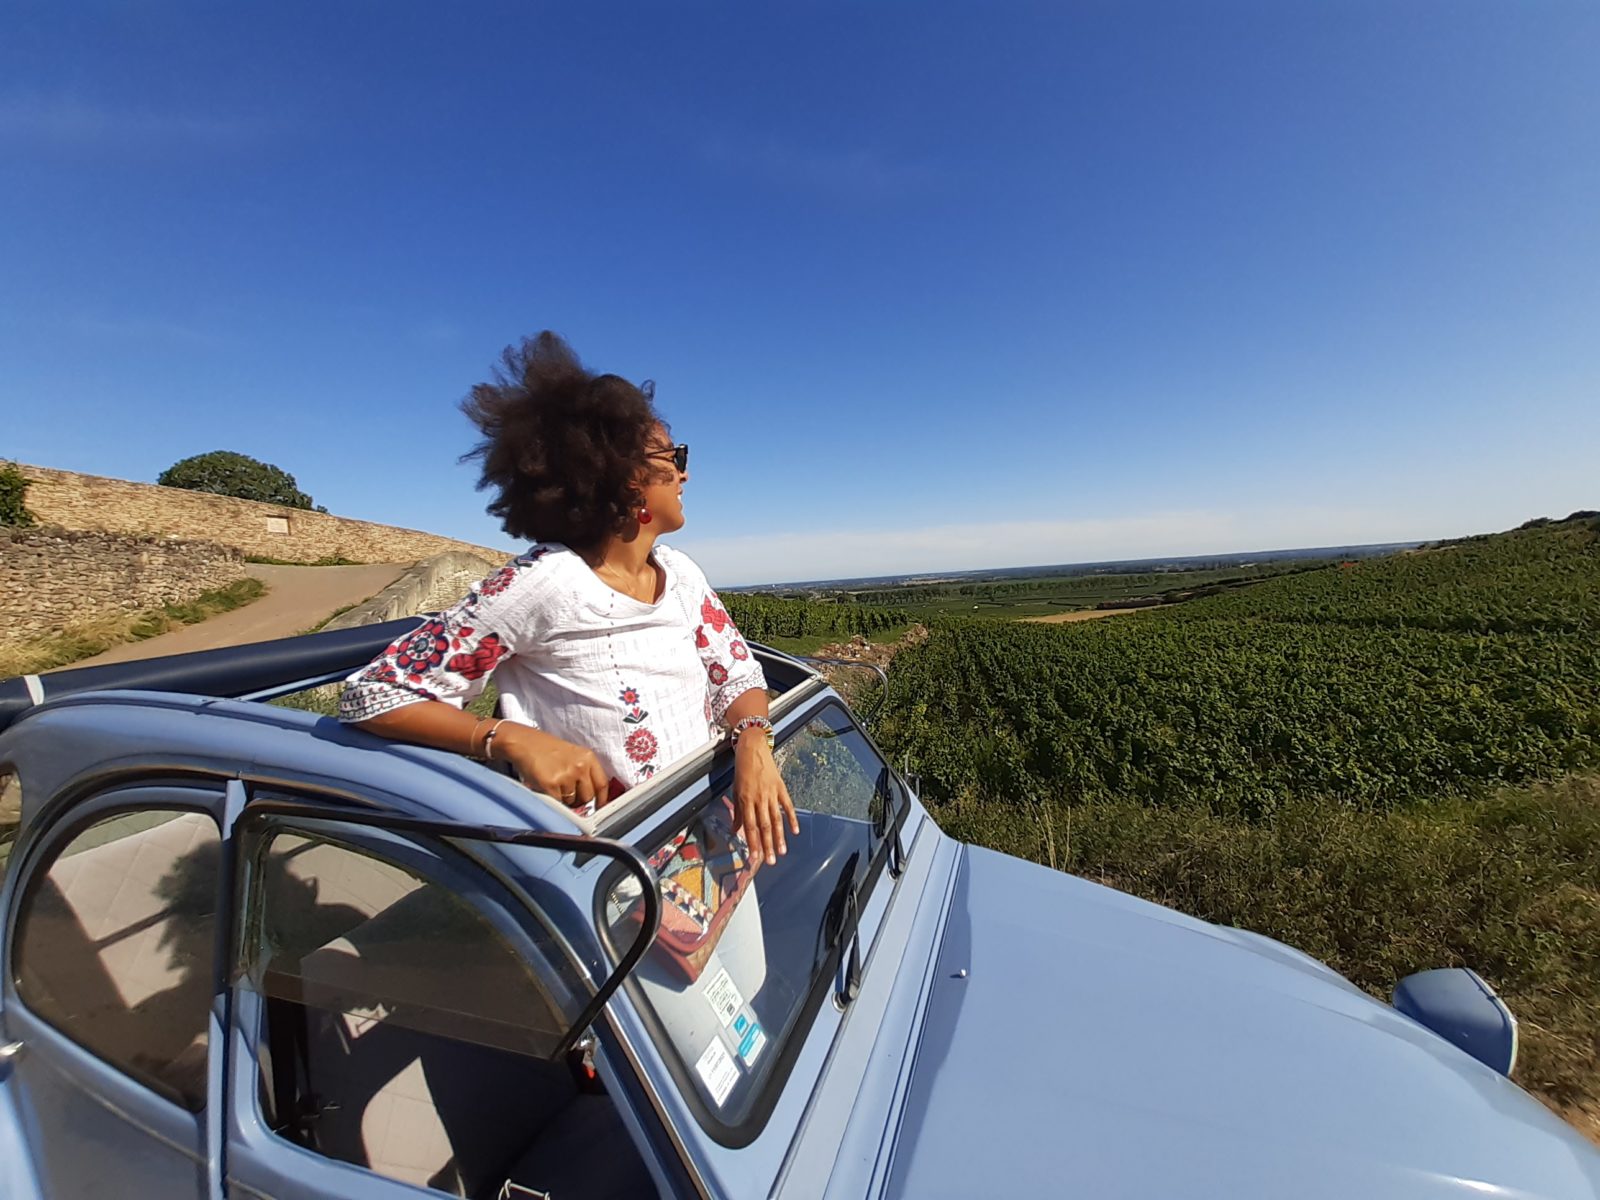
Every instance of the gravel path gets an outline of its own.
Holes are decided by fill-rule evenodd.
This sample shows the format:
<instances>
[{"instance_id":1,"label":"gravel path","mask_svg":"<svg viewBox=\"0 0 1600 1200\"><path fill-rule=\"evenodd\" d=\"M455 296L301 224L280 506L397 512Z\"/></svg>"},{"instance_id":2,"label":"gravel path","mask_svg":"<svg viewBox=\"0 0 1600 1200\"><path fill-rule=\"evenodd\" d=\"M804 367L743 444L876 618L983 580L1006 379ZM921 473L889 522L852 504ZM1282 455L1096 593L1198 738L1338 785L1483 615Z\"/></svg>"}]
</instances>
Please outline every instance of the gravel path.
<instances>
[{"instance_id":1,"label":"gravel path","mask_svg":"<svg viewBox=\"0 0 1600 1200\"><path fill-rule=\"evenodd\" d=\"M77 667L115 663L291 636L316 624L343 607L363 602L392 582L412 564L396 563L332 567L310 567L246 564L246 573L265 582L269 590L261 599L236 609L143 641L116 646L99 655L69 665Z\"/></svg>"}]
</instances>

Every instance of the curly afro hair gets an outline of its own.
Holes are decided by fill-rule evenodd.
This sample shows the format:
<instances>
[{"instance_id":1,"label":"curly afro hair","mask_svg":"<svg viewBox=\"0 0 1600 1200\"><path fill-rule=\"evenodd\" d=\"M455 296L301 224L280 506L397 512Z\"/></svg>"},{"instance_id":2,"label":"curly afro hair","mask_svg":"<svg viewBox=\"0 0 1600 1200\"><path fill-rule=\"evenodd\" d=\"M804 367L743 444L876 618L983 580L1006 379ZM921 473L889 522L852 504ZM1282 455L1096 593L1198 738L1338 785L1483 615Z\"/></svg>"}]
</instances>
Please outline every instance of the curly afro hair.
<instances>
[{"instance_id":1,"label":"curly afro hair","mask_svg":"<svg viewBox=\"0 0 1600 1200\"><path fill-rule=\"evenodd\" d=\"M484 437L462 460L482 459L479 490L495 489L498 493L487 509L513 538L529 541L556 541L581 550L592 550L627 527L643 502L638 483L655 428L662 423L653 406L653 383L637 386L614 374L590 374L561 336L546 330L503 352L491 382L476 385L460 407Z\"/></svg>"}]
</instances>

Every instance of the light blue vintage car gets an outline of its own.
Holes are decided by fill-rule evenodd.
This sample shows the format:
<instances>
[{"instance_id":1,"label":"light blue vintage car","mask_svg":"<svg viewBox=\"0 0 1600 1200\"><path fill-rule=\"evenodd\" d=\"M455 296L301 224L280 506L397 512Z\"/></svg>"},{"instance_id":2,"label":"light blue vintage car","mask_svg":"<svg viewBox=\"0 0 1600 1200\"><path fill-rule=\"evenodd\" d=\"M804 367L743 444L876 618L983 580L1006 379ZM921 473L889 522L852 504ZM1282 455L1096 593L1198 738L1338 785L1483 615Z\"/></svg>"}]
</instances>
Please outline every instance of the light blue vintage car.
<instances>
[{"instance_id":1,"label":"light blue vintage car","mask_svg":"<svg viewBox=\"0 0 1600 1200\"><path fill-rule=\"evenodd\" d=\"M725 747L676 764L587 822L480 762L375 739L325 718L260 702L335 678L368 659L410 622L0 684L0 815L14 828L0 901L0 1196L176 1198L627 1197L1592 1197L1600 1194L1600 1152L1506 1078L1515 1052L1515 1022L1475 975L1459 970L1411 977L1384 1006L1293 949L944 837L841 699L807 664L764 650L784 770L802 818L787 857L697 910L685 899L737 845L716 834L731 768ZM715 930L690 954L667 935L711 914Z\"/></svg>"}]
</instances>

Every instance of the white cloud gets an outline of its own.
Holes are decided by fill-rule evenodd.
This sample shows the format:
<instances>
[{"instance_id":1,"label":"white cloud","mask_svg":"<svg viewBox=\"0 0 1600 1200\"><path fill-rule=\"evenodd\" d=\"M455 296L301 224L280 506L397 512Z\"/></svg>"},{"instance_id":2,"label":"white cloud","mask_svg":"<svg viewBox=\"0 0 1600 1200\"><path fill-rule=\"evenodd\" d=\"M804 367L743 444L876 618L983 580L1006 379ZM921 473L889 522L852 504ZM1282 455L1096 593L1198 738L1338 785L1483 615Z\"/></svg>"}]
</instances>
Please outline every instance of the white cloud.
<instances>
[{"instance_id":1,"label":"white cloud","mask_svg":"<svg viewBox=\"0 0 1600 1200\"><path fill-rule=\"evenodd\" d=\"M919 529L834 530L700 539L685 537L676 542L697 560L713 582L723 586L758 583L858 577L1171 556L1238 553L1261 550L1406 541L1473 531L1433 526L1425 517L1370 509L1280 508L1247 513L1196 510L1161 512L1116 518L955 524Z\"/></svg>"}]
</instances>

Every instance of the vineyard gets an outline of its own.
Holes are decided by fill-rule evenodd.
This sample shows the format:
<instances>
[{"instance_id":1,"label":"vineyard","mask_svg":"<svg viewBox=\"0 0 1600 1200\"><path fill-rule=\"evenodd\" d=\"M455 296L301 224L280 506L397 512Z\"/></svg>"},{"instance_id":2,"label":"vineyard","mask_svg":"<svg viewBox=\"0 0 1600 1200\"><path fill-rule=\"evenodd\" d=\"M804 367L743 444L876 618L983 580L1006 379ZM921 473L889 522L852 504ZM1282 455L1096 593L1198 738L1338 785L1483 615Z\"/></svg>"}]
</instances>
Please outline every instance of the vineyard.
<instances>
[{"instance_id":1,"label":"vineyard","mask_svg":"<svg viewBox=\"0 0 1600 1200\"><path fill-rule=\"evenodd\" d=\"M1245 593L1222 597L1181 613L1183 618L1209 620L1234 617L1373 628L1420 629L1483 634L1564 634L1600 636L1600 539L1595 518L1528 529L1311 573L1291 580L1269 581Z\"/></svg>"},{"instance_id":2,"label":"vineyard","mask_svg":"<svg viewBox=\"0 0 1600 1200\"><path fill-rule=\"evenodd\" d=\"M1247 587L1268 578L1318 569L1329 561L1307 558L1288 559L1136 572L1094 572L1078 574L899 584L891 587L806 594L799 599L836 601L843 605L889 606L902 612L907 619L922 622L942 617L963 616L1004 620L1047 615L1134 600L1174 602L1191 596Z\"/></svg>"},{"instance_id":3,"label":"vineyard","mask_svg":"<svg viewBox=\"0 0 1600 1200\"><path fill-rule=\"evenodd\" d=\"M1600 531L1588 521L1505 535L1501 538L1269 580L1242 592L1071 628L946 620L923 645L897 658L879 738L918 766L931 799L946 801L969 795L1048 796L1075 802L1119 797L1157 805L1201 805L1221 815L1261 818L1289 797L1313 797L1364 808L1385 808L1488 785L1546 778L1600 764Z\"/></svg>"},{"instance_id":4,"label":"vineyard","mask_svg":"<svg viewBox=\"0 0 1600 1200\"><path fill-rule=\"evenodd\" d=\"M755 594L728 593L722 597L730 614L746 637L754 641L788 650L787 641L820 639L843 640L855 634L871 636L903 628L911 622L909 616L899 609L885 606L821 603L776 598Z\"/></svg>"}]
</instances>

